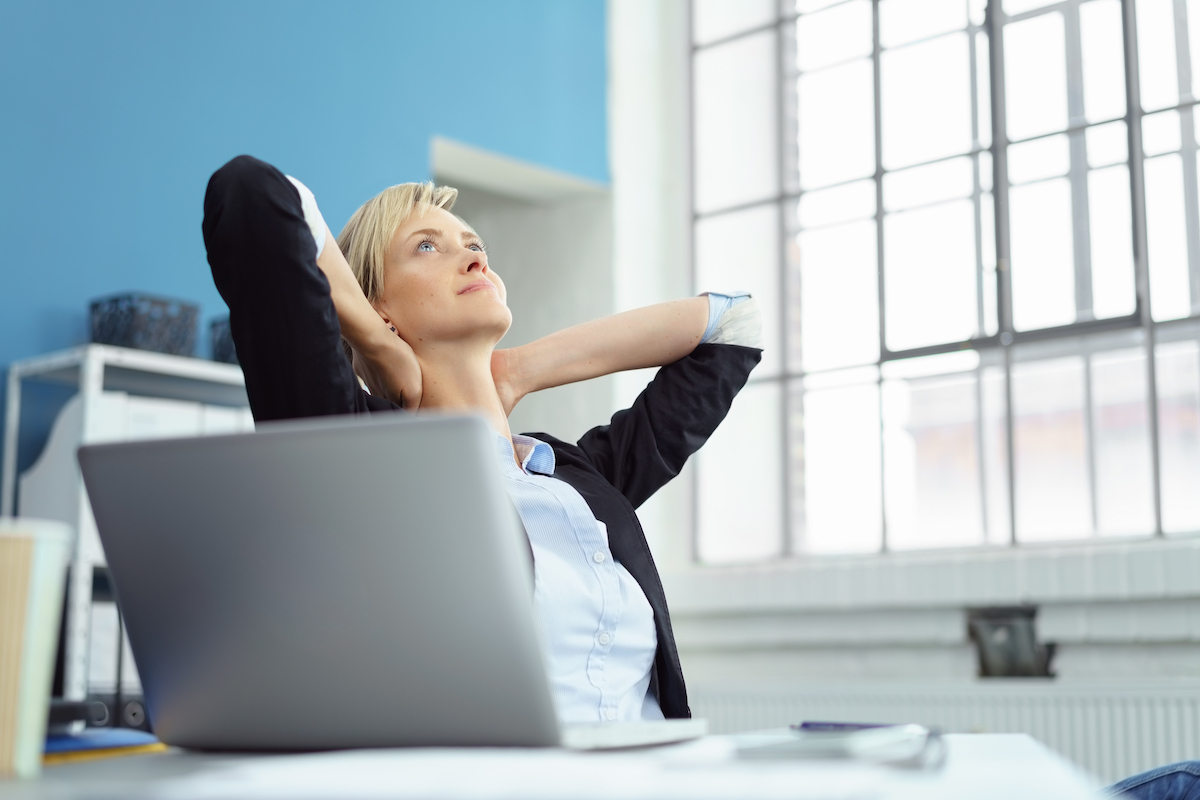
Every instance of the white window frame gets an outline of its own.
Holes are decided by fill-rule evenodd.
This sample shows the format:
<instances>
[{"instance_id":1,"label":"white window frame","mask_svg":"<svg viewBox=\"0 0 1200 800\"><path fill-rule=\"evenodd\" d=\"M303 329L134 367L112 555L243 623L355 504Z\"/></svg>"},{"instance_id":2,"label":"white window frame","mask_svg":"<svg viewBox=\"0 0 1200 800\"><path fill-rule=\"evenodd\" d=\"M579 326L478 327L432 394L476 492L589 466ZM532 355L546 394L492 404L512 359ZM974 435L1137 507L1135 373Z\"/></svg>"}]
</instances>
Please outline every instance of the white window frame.
<instances>
[{"instance_id":1,"label":"white window frame","mask_svg":"<svg viewBox=\"0 0 1200 800\"><path fill-rule=\"evenodd\" d=\"M992 153L999 330L993 335L901 351L889 351L885 339L884 225L881 152L879 0L872 0L876 167L875 172L879 302L880 357L876 366L903 359L973 349L993 363L1002 363L1005 375L1008 522L1007 545L1018 546L1011 371L1017 347L1038 342L1038 350L1057 350L1087 356L1090 338L1139 340L1145 352L1154 528L1147 540L1163 538L1160 468L1159 410L1155 356L1155 342L1200 338L1200 232L1197 228L1196 138L1185 136L1182 151L1188 219L1188 261L1192 314L1184 319L1156 322L1150 313L1144 166L1138 67L1135 0L1122 0L1126 101L1125 121L1128 140L1136 310L1127 316L1090 320L1091 265L1076 252L1075 279L1078 322L1058 327L1021 332L1013 325L1008 200L1007 145L1003 76L1003 36L997 35L1005 23L1060 11L1068 21L1068 44L1074 31L1075 53L1068 51L1068 81L1078 83L1078 17L1081 0L1064 0L1007 19L998 0L989 0L984 25L967 29L986 31L990 42L991 145L970 152L975 164L975 198L980 193L979 152ZM688 97L694 97L690 68L698 52L768 30L775 33L779 72L778 95L780 194L750 204L698 214L693 191L690 208L693 231L698 220L753 205L776 204L780 209L780 271L789 268L785 251L791 233L784 210L801 195L793 177L797 157L787 144L796 142L792 29L797 13L785 13L786 0L781 0L773 22L697 46L690 37ZM1177 105L1185 132L1192 131L1191 69L1184 26L1177 25L1179 83L1184 102ZM789 507L792 465L785 445L782 469L784 539L781 556L786 560L796 555ZM786 354L789 332L787 291L780 291L780 339ZM786 356L779 375L751 381L782 383L785 398L787 383L805 375L788 371ZM692 553L696 558L699 493L693 480ZM1090 495L1094 509L1096 492L1094 447L1087 448ZM1082 137L1085 128L1112 120L1070 126L1064 131L1073 138ZM880 552L888 552L887 511L884 503ZM1075 182L1088 168L1073 158L1071 178ZM1176 19L1186 19L1186 0L1174 0ZM783 403L782 435L788 437L787 402ZM1079 212L1074 213L1074 236L1081 236ZM977 237L977 275L983 276L983 267ZM974 35L971 39L972 71L976 65ZM1091 419L1090 391L1083 414ZM694 256L691 263L693 289L697 278ZM1098 543L1094 538L1059 545ZM972 102L976 100L978 83L972 80ZM695 162L690 163L695 187Z\"/></svg>"}]
</instances>

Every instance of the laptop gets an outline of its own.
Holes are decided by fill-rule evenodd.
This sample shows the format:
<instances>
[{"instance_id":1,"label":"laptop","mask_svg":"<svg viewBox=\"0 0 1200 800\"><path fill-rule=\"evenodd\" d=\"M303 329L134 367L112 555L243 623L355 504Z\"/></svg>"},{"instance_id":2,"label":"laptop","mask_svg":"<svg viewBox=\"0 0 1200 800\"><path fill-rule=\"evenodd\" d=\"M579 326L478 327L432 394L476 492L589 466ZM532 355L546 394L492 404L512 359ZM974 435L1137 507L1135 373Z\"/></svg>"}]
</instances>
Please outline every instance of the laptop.
<instances>
[{"instance_id":1,"label":"laptop","mask_svg":"<svg viewBox=\"0 0 1200 800\"><path fill-rule=\"evenodd\" d=\"M395 414L270 423L249 434L83 446L79 461L141 680L150 721L162 742L188 748L231 750L295 750L406 746L567 746L588 749L683 741L706 733L704 719L560 726L556 716L533 612L533 577L529 546L495 463L494 432L478 417Z\"/></svg>"}]
</instances>

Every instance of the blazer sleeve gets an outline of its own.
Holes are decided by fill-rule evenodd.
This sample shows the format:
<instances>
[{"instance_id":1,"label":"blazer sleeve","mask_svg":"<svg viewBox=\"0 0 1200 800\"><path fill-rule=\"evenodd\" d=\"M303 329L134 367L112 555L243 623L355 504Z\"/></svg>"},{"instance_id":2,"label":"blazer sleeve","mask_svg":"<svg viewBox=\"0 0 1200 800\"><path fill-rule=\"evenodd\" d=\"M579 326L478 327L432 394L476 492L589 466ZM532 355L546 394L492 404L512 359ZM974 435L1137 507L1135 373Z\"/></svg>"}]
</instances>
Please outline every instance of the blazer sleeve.
<instances>
[{"instance_id":1,"label":"blazer sleeve","mask_svg":"<svg viewBox=\"0 0 1200 800\"><path fill-rule=\"evenodd\" d=\"M686 357L662 368L629 408L615 413L608 424L589 430L577 443L599 473L636 508L679 473L687 459L704 444L727 414L732 402L761 358L760 349L724 344L702 344Z\"/></svg>"}]
</instances>

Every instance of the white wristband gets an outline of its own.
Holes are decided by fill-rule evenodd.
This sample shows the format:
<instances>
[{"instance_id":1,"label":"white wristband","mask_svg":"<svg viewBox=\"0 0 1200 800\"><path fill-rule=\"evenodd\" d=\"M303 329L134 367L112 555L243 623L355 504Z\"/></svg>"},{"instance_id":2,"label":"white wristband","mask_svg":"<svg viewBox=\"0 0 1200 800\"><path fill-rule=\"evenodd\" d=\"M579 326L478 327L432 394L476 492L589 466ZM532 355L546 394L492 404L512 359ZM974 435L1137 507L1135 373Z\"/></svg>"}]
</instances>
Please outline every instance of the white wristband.
<instances>
[{"instance_id":1,"label":"white wristband","mask_svg":"<svg viewBox=\"0 0 1200 800\"><path fill-rule=\"evenodd\" d=\"M288 174L287 179L295 186L301 198L303 215L313 237L316 248L316 256L319 258L324 248L326 237L326 225L320 212L314 194L305 185L295 178Z\"/></svg>"},{"instance_id":2,"label":"white wristband","mask_svg":"<svg viewBox=\"0 0 1200 800\"><path fill-rule=\"evenodd\" d=\"M705 292L709 299L709 321L700 343L734 344L762 349L761 322L761 313L757 304L747 291L726 293ZM734 310L739 308L743 309L735 315Z\"/></svg>"}]
</instances>

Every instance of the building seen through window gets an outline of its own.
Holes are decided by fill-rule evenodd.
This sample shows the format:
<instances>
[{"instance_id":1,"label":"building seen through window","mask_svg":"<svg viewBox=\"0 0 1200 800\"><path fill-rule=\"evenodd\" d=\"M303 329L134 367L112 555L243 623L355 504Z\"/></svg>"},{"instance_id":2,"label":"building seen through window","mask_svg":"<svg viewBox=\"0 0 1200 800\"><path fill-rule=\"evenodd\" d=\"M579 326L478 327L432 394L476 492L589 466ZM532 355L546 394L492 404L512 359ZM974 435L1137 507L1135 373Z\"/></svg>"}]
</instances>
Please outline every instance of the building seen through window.
<instances>
[{"instance_id":1,"label":"building seen through window","mask_svg":"<svg viewBox=\"0 0 1200 800\"><path fill-rule=\"evenodd\" d=\"M761 365L701 457L697 472L697 558L708 563L764 560L784 556L1190 534L1200 532L1200 211L1192 64L1200 81L1200 0L741 0L693 0L691 84L695 289L750 289L763 305L766 349Z\"/></svg>"}]
</instances>

